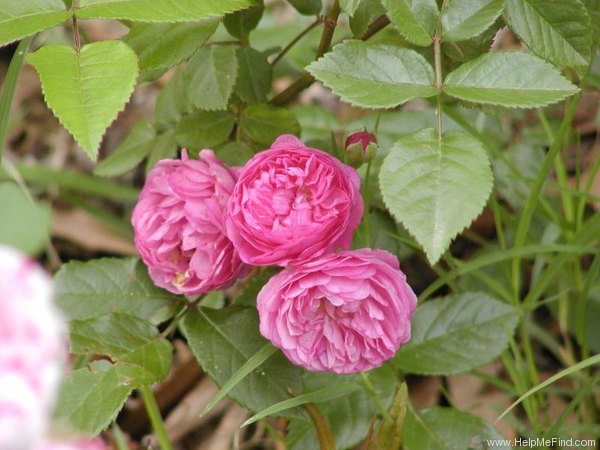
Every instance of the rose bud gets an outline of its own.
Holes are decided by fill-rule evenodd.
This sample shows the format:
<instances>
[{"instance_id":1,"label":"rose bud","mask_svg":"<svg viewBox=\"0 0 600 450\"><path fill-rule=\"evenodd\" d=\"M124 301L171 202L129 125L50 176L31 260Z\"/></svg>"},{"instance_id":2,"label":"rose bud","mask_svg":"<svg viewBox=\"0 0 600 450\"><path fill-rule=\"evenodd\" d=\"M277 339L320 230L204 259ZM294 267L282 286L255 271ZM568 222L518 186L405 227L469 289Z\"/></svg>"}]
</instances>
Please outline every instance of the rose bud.
<instances>
[{"instance_id":1,"label":"rose bud","mask_svg":"<svg viewBox=\"0 0 600 450\"><path fill-rule=\"evenodd\" d=\"M228 287L238 278L243 275L246 269L232 243L225 233L226 206L236 182L236 171L227 167L209 150L201 150L198 160L189 160L184 150L183 160L161 160L148 176L132 216L132 223L135 234L134 241L144 263L148 266L150 275L156 285L177 294L195 295Z\"/></svg>"},{"instance_id":2,"label":"rose bud","mask_svg":"<svg viewBox=\"0 0 600 450\"><path fill-rule=\"evenodd\" d=\"M51 279L36 262L8 247L0 245L0 449L28 450L38 445L46 433L67 354L66 327L61 316L53 304Z\"/></svg>"},{"instance_id":3,"label":"rose bud","mask_svg":"<svg viewBox=\"0 0 600 450\"><path fill-rule=\"evenodd\" d=\"M363 203L360 194L360 177L356 171L325 152L305 146L302 141L291 135L285 135L278 138L268 150L256 154L244 167L228 204L227 233L245 263L260 266L269 265L290 266L297 265L330 251L349 248L353 234L359 223L363 212Z\"/></svg>"},{"instance_id":4,"label":"rose bud","mask_svg":"<svg viewBox=\"0 0 600 450\"><path fill-rule=\"evenodd\" d=\"M345 154L346 162L353 167L357 168L373 160L376 155L378 147L376 137L372 134L365 131L359 131L348 136L345 142Z\"/></svg>"},{"instance_id":5,"label":"rose bud","mask_svg":"<svg viewBox=\"0 0 600 450\"><path fill-rule=\"evenodd\" d=\"M408 342L411 334L411 317L418 301L400 269L397 258L385 251L366 249L327 254L298 267L286 269L271 278L260 292L257 298L261 334L279 348L294 363L312 371L327 371L341 374L366 371L380 366L394 355L400 346Z\"/></svg>"}]
</instances>

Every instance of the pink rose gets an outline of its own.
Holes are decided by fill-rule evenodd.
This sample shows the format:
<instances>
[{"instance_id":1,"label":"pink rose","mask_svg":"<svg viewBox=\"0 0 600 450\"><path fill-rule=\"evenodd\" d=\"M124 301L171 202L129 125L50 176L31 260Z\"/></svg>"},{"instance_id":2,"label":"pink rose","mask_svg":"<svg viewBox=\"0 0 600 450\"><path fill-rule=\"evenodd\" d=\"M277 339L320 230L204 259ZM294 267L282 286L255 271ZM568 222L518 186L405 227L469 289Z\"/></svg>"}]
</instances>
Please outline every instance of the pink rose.
<instances>
[{"instance_id":1,"label":"pink rose","mask_svg":"<svg viewBox=\"0 0 600 450\"><path fill-rule=\"evenodd\" d=\"M0 245L0 449L20 450L30 449L42 439L47 429L67 354L66 328L61 316L52 304L52 290L50 278L36 262L7 247Z\"/></svg>"},{"instance_id":2,"label":"pink rose","mask_svg":"<svg viewBox=\"0 0 600 450\"><path fill-rule=\"evenodd\" d=\"M100 439L88 439L82 440L69 442L47 441L34 450L108 450L108 446Z\"/></svg>"},{"instance_id":3,"label":"pink rose","mask_svg":"<svg viewBox=\"0 0 600 450\"><path fill-rule=\"evenodd\" d=\"M411 316L416 306L417 298L407 283L405 275L400 271L398 260L388 252L381 250L362 249L327 254L301 266L284 270L270 279L258 295L257 304L260 320L260 332L285 354L294 363L312 371L328 371L338 373L350 373L366 371L378 367L393 356L401 345L409 341Z\"/></svg>"},{"instance_id":4,"label":"pink rose","mask_svg":"<svg viewBox=\"0 0 600 450\"><path fill-rule=\"evenodd\" d=\"M132 222L135 233L135 244L155 284L174 293L194 295L228 287L239 277L243 275L245 269L232 243L225 233L226 206L236 181L235 173L216 158L211 150L201 150L198 160L189 160L185 151L182 160L162 160L150 172L133 213Z\"/></svg>"},{"instance_id":5,"label":"pink rose","mask_svg":"<svg viewBox=\"0 0 600 450\"><path fill-rule=\"evenodd\" d=\"M350 245L353 233L361 220L363 204L360 194L360 179L356 170L344 164L325 152L307 147L295 136L285 135L278 138L269 149L254 156L244 167L228 204L227 232L244 262L254 265L267 265L294 266L338 248L347 249Z\"/></svg>"}]
</instances>

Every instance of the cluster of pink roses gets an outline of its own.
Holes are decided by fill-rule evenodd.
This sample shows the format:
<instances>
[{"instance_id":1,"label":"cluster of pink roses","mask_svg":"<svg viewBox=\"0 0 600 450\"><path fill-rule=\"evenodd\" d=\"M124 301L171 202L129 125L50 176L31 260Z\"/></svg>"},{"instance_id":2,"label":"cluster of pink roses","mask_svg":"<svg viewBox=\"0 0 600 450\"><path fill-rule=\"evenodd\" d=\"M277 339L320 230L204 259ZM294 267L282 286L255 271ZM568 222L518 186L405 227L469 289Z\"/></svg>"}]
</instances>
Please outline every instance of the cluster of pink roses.
<instances>
[{"instance_id":1,"label":"cluster of pink roses","mask_svg":"<svg viewBox=\"0 0 600 450\"><path fill-rule=\"evenodd\" d=\"M66 327L60 314L53 305L51 280L38 264L10 248L0 245L0 450L105 450L105 446L100 440L65 442L47 440L48 424L67 357Z\"/></svg>"},{"instance_id":2,"label":"cluster of pink roses","mask_svg":"<svg viewBox=\"0 0 600 450\"><path fill-rule=\"evenodd\" d=\"M295 136L283 135L268 150L258 153L242 168L228 168L209 150L202 150L198 160L168 160L160 161L149 175L132 218L137 248L155 283L172 292L193 295L227 287L246 273L249 265L259 266L276 265L286 268L264 285L257 299L261 333L283 352L291 361L310 370L349 373L364 371L377 367L394 355L398 348L410 339L410 319L416 304L416 297L406 282L396 257L382 250L348 250L363 213L363 202L360 193L360 178L356 170L322 151L307 147Z\"/></svg>"}]
</instances>

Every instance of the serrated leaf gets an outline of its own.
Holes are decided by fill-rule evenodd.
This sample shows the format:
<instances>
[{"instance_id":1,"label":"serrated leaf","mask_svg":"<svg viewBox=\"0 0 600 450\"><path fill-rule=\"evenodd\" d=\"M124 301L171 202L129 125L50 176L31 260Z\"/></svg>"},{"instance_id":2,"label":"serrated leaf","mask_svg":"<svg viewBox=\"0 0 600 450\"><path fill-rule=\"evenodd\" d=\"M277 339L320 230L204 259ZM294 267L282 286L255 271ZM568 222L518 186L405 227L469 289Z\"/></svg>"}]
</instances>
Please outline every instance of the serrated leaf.
<instances>
[{"instance_id":1,"label":"serrated leaf","mask_svg":"<svg viewBox=\"0 0 600 450\"><path fill-rule=\"evenodd\" d=\"M341 10L345 12L350 16L353 16L356 10L359 6L361 4L362 0L339 0Z\"/></svg>"},{"instance_id":2,"label":"serrated leaf","mask_svg":"<svg viewBox=\"0 0 600 450\"><path fill-rule=\"evenodd\" d=\"M186 116L180 120L176 127L176 139L178 144L191 150L206 148L211 148L224 142L228 137L232 130L235 123L234 117L229 111L218 111L212 112L198 111Z\"/></svg>"},{"instance_id":3,"label":"serrated leaf","mask_svg":"<svg viewBox=\"0 0 600 450\"><path fill-rule=\"evenodd\" d=\"M9 181L0 182L0 243L8 245L30 255L35 255L44 248L44 244L50 239L50 230L51 212L50 208L41 205L27 197L21 188L14 183Z\"/></svg>"},{"instance_id":4,"label":"serrated leaf","mask_svg":"<svg viewBox=\"0 0 600 450\"><path fill-rule=\"evenodd\" d=\"M494 448L500 450L508 450L512 448L500 442L508 442L493 426L480 418L452 408L435 407L419 411L417 417L413 414L408 414L404 430L404 450L456 450ZM490 441L497 442L492 447L488 447Z\"/></svg>"},{"instance_id":5,"label":"serrated leaf","mask_svg":"<svg viewBox=\"0 0 600 450\"><path fill-rule=\"evenodd\" d=\"M75 138L92 159L96 158L98 149L105 131L128 101L134 89L138 73L137 56L127 45L120 41L102 41L83 46L79 54L72 46L62 45L46 45L28 56L28 60L36 69L40 77L46 102L60 121Z\"/></svg>"},{"instance_id":6,"label":"serrated leaf","mask_svg":"<svg viewBox=\"0 0 600 450\"><path fill-rule=\"evenodd\" d=\"M154 127L149 123L147 119L142 118L132 129L126 138L109 157L101 161L94 170L94 174L99 176L112 177L121 175L135 168L148 154L151 150L155 141L156 135Z\"/></svg>"},{"instance_id":7,"label":"serrated leaf","mask_svg":"<svg viewBox=\"0 0 600 450\"><path fill-rule=\"evenodd\" d=\"M472 102L497 105L508 107L522 107L527 108L538 107L557 102L578 92L578 88L560 74L555 67L530 54L518 52L494 52L485 54L478 58L462 65L447 76L444 82L444 92L460 99Z\"/></svg>"},{"instance_id":8,"label":"serrated leaf","mask_svg":"<svg viewBox=\"0 0 600 450\"><path fill-rule=\"evenodd\" d=\"M239 72L237 82L235 87L235 91L242 101L249 104L259 103L265 101L271 89L272 81L272 66L268 63L266 55L250 47L244 47L237 48L236 55L238 60Z\"/></svg>"},{"instance_id":9,"label":"serrated leaf","mask_svg":"<svg viewBox=\"0 0 600 450\"><path fill-rule=\"evenodd\" d=\"M130 20L144 22L191 22L221 16L228 13L254 5L255 0L162 0L158 1L154 0L80 0L79 8L76 12L77 17L84 19L101 18Z\"/></svg>"},{"instance_id":10,"label":"serrated leaf","mask_svg":"<svg viewBox=\"0 0 600 450\"><path fill-rule=\"evenodd\" d=\"M66 10L64 3L60 0L29 0L25 1L5 0L0 0L0 46L2 46L43 30L60 24L71 17L71 13Z\"/></svg>"},{"instance_id":11,"label":"serrated leaf","mask_svg":"<svg viewBox=\"0 0 600 450\"><path fill-rule=\"evenodd\" d=\"M201 48L190 61L186 70L187 84L187 94L190 101L197 107L204 110L225 110L234 88L238 74L238 66L235 47L227 45Z\"/></svg>"},{"instance_id":12,"label":"serrated leaf","mask_svg":"<svg viewBox=\"0 0 600 450\"><path fill-rule=\"evenodd\" d=\"M519 312L515 307L491 298L487 294L470 292L464 294L431 300L419 306L413 316L412 322L411 341L400 349L391 362L406 373L425 374L440 374L447 375L467 371L487 363L499 356L508 345L519 319Z\"/></svg>"},{"instance_id":13,"label":"serrated leaf","mask_svg":"<svg viewBox=\"0 0 600 450\"><path fill-rule=\"evenodd\" d=\"M439 12L437 4L435 0L381 0L384 6L388 12L388 16L396 28L407 40L416 45L423 46L431 46L432 40L438 20Z\"/></svg>"},{"instance_id":14,"label":"serrated leaf","mask_svg":"<svg viewBox=\"0 0 600 450\"><path fill-rule=\"evenodd\" d=\"M55 413L56 420L87 434L96 435L108 427L116 417L126 400L134 389L160 381L161 377L157 377L144 366L122 362L112 364L105 360L91 362L89 368L76 370L67 375L60 390ZM153 345L164 348L166 343L170 356L170 345L164 341L153 341Z\"/></svg>"},{"instance_id":15,"label":"serrated leaf","mask_svg":"<svg viewBox=\"0 0 600 450\"><path fill-rule=\"evenodd\" d=\"M440 146L436 130L429 128L404 137L398 140L384 161L380 173L380 188L387 207L394 217L406 227L424 249L430 264L436 263L449 246L455 235L466 227L482 210L487 200L492 187L493 179L489 161L485 150L480 142L467 134L459 131L449 131L444 133Z\"/></svg>"},{"instance_id":16,"label":"serrated leaf","mask_svg":"<svg viewBox=\"0 0 600 450\"><path fill-rule=\"evenodd\" d=\"M368 0L370 1L362 1L350 19L350 27L355 38L356 37L361 37L367 30L374 18L386 13L386 11L380 1Z\"/></svg>"},{"instance_id":17,"label":"serrated leaf","mask_svg":"<svg viewBox=\"0 0 600 450\"><path fill-rule=\"evenodd\" d=\"M155 286L149 278L146 267L136 258L104 258L84 262L70 262L62 266L55 276L56 298L59 306L69 319L83 320L90 319L109 313L121 313L133 315L157 324L173 316L182 307L176 296Z\"/></svg>"},{"instance_id":18,"label":"serrated leaf","mask_svg":"<svg viewBox=\"0 0 600 450\"><path fill-rule=\"evenodd\" d=\"M186 72L182 70L178 70L170 81L161 89L156 101L155 112L155 116L157 127L162 130L167 127L172 126L178 122L185 115L191 113L194 109L187 96Z\"/></svg>"},{"instance_id":19,"label":"serrated leaf","mask_svg":"<svg viewBox=\"0 0 600 450\"><path fill-rule=\"evenodd\" d=\"M206 41L216 30L219 21L213 20L208 20L195 23L155 24L137 23L132 26L129 33L122 39L138 54L140 70L145 71L170 68L191 57Z\"/></svg>"},{"instance_id":20,"label":"serrated leaf","mask_svg":"<svg viewBox=\"0 0 600 450\"><path fill-rule=\"evenodd\" d=\"M415 51L391 45L381 44L374 44L353 40L335 46L333 50L317 61L307 67L308 71L343 100L354 105L369 108L385 108L394 107L414 98L423 97L430 97L438 93L438 89L434 87L434 72L429 63Z\"/></svg>"},{"instance_id":21,"label":"serrated leaf","mask_svg":"<svg viewBox=\"0 0 600 450\"><path fill-rule=\"evenodd\" d=\"M455 0L449 3L442 16L441 21L443 32L443 37L445 41L460 41L465 40L480 34L490 27L500 15L504 7L504 0Z\"/></svg>"},{"instance_id":22,"label":"serrated leaf","mask_svg":"<svg viewBox=\"0 0 600 450\"><path fill-rule=\"evenodd\" d=\"M60 390L55 415L58 422L65 422L82 432L96 435L109 426L121 409L134 387L131 383L121 377L125 374L107 361L96 361L91 364L90 368L75 370L66 377Z\"/></svg>"},{"instance_id":23,"label":"serrated leaf","mask_svg":"<svg viewBox=\"0 0 600 450\"><path fill-rule=\"evenodd\" d=\"M228 32L233 36L239 39L247 39L251 31L255 29L263 16L264 6L261 1L261 3L255 6L226 15L223 20L223 23Z\"/></svg>"},{"instance_id":24,"label":"serrated leaf","mask_svg":"<svg viewBox=\"0 0 600 450\"><path fill-rule=\"evenodd\" d=\"M560 66L587 66L591 56L591 37L590 19L584 5L578 0L506 0L505 18L511 28L532 51L541 57Z\"/></svg>"},{"instance_id":25,"label":"serrated leaf","mask_svg":"<svg viewBox=\"0 0 600 450\"><path fill-rule=\"evenodd\" d=\"M116 359L121 359L131 352L138 349L158 337L158 331L150 322L135 316L119 313L112 313L85 320L74 320L69 324L71 353L78 354L94 354L110 356Z\"/></svg>"},{"instance_id":26,"label":"serrated leaf","mask_svg":"<svg viewBox=\"0 0 600 450\"><path fill-rule=\"evenodd\" d=\"M194 354L203 368L219 386L223 386L241 367L268 342L258 332L258 318L254 307L228 307L221 310L198 309L190 311L182 321L182 330ZM302 384L302 370L289 362L281 352L277 352L262 364L260 368L243 378L230 393L231 397L249 409L256 411L264 409L280 401L290 398L287 388L291 388L295 391L300 391ZM291 416L302 416L298 411L288 411Z\"/></svg>"},{"instance_id":27,"label":"serrated leaf","mask_svg":"<svg viewBox=\"0 0 600 450\"><path fill-rule=\"evenodd\" d=\"M253 105L245 108L241 115L240 124L242 129L251 139L260 144L269 145L279 136L283 134L300 134L300 127L295 115L287 109L263 104L264 105Z\"/></svg>"}]
</instances>

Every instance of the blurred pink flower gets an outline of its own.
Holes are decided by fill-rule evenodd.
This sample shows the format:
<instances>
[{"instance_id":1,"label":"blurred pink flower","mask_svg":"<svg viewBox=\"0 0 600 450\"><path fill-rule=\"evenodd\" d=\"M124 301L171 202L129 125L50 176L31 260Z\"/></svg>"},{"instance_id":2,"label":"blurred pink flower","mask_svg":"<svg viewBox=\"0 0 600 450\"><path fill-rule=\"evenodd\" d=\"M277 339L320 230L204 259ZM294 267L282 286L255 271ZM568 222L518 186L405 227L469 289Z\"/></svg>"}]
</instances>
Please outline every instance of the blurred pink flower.
<instances>
[{"instance_id":1,"label":"blurred pink flower","mask_svg":"<svg viewBox=\"0 0 600 450\"><path fill-rule=\"evenodd\" d=\"M269 149L254 156L244 167L228 204L227 232L244 262L254 265L267 265L294 266L338 248L347 249L350 245L353 233L361 220L363 204L360 194L360 179L356 170L344 164L325 152L305 146L302 141L291 135L285 135L278 138Z\"/></svg>"},{"instance_id":2,"label":"blurred pink flower","mask_svg":"<svg viewBox=\"0 0 600 450\"><path fill-rule=\"evenodd\" d=\"M409 286L396 258L384 250L361 249L327 254L301 266L284 270L270 279L258 295L257 303L260 319L260 332L285 354L294 363L313 371L328 371L338 373L351 373L365 371L378 367L395 354L399 347L410 339L411 317L416 306L417 298Z\"/></svg>"},{"instance_id":3,"label":"blurred pink flower","mask_svg":"<svg viewBox=\"0 0 600 450\"><path fill-rule=\"evenodd\" d=\"M108 446L100 439L84 439L86 440L70 441L71 442L63 441L46 441L34 450L108 450Z\"/></svg>"},{"instance_id":4,"label":"blurred pink flower","mask_svg":"<svg viewBox=\"0 0 600 450\"><path fill-rule=\"evenodd\" d=\"M0 245L0 450L15 450L30 449L40 442L46 432L67 353L66 328L61 316L52 303L51 279L36 262L7 247Z\"/></svg>"},{"instance_id":5,"label":"blurred pink flower","mask_svg":"<svg viewBox=\"0 0 600 450\"><path fill-rule=\"evenodd\" d=\"M135 233L135 244L155 284L174 293L194 295L230 286L238 277L242 276L245 268L231 242L225 233L226 206L236 181L235 171L226 167L210 150L201 150L198 160L189 160L185 151L182 160L162 160L150 172L133 213L132 222Z\"/></svg>"}]
</instances>

